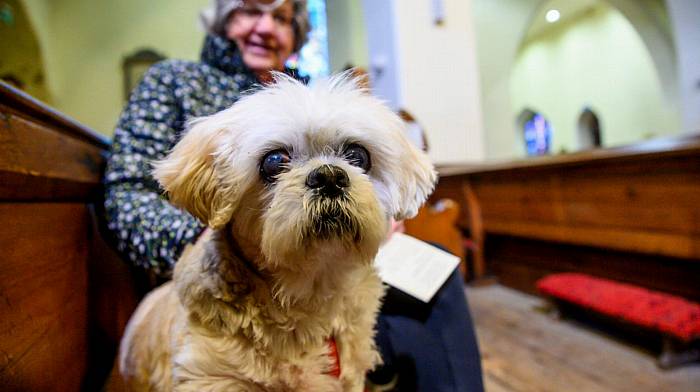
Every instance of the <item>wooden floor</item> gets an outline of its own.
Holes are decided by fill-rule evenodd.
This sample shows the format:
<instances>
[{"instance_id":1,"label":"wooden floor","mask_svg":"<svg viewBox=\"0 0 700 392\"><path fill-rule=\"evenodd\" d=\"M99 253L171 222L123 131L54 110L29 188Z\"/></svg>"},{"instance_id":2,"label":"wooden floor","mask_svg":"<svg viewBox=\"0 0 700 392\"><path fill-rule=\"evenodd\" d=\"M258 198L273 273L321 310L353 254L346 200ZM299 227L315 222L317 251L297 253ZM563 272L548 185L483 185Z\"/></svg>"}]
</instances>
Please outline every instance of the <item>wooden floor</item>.
<instances>
[{"instance_id":1,"label":"wooden floor","mask_svg":"<svg viewBox=\"0 0 700 392\"><path fill-rule=\"evenodd\" d=\"M528 295L497 285L467 288L467 294L476 328L481 351L486 392L541 391L560 392L564 391L587 392L591 391L678 392L700 392L700 363L668 371L661 371L655 366L653 355L639 347L614 338L602 331L571 320L554 320L542 311L543 303L539 298Z\"/></svg>"}]
</instances>

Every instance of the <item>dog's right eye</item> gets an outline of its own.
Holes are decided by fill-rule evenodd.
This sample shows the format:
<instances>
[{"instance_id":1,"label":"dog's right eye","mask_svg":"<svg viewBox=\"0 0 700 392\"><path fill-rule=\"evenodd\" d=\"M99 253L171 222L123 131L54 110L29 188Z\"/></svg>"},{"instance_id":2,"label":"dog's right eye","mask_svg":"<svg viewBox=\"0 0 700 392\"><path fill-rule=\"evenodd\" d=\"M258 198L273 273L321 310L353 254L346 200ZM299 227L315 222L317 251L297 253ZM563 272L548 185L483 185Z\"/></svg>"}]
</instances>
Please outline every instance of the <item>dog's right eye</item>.
<instances>
[{"instance_id":1,"label":"dog's right eye","mask_svg":"<svg viewBox=\"0 0 700 392\"><path fill-rule=\"evenodd\" d=\"M348 146L345 150L344 154L345 158L351 165L356 166L360 168L366 173L370 170L372 164L371 163L370 155L366 148L358 144L353 143Z\"/></svg>"},{"instance_id":2,"label":"dog's right eye","mask_svg":"<svg viewBox=\"0 0 700 392\"><path fill-rule=\"evenodd\" d=\"M268 152L263 158L260 165L260 172L261 176L266 182L271 183L275 181L277 176L288 168L288 164L291 160L291 159L287 151L281 149Z\"/></svg>"}]
</instances>

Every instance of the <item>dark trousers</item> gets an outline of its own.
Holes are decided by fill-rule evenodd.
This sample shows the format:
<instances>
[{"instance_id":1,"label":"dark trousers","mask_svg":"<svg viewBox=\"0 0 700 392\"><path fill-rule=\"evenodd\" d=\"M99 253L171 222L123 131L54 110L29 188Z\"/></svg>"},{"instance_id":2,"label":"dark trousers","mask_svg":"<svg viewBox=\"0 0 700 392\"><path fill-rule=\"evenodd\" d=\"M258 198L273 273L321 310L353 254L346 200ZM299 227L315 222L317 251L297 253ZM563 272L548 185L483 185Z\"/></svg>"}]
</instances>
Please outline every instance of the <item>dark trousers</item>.
<instances>
[{"instance_id":1,"label":"dark trousers","mask_svg":"<svg viewBox=\"0 0 700 392\"><path fill-rule=\"evenodd\" d=\"M399 378L398 391L444 392L483 392L480 356L472 322L460 275L456 270L441 288L430 303L426 304L394 288L389 288L378 320L376 341L383 358L385 365L370 375L370 379L386 378L398 372Z\"/></svg>"}]
</instances>

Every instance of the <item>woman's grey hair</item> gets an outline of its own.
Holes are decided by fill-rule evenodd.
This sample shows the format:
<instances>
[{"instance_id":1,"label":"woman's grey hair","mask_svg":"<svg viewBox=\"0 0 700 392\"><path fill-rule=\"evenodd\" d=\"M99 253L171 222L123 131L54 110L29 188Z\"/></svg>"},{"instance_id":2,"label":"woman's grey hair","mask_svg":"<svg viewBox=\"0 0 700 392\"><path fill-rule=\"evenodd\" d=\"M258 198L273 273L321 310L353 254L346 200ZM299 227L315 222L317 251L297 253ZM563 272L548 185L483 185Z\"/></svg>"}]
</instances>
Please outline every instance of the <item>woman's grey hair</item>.
<instances>
[{"instance_id":1,"label":"woman's grey hair","mask_svg":"<svg viewBox=\"0 0 700 392\"><path fill-rule=\"evenodd\" d=\"M224 37L226 37L226 28L229 17L233 11L243 6L244 0L212 0L212 4L200 14L202 22L208 33ZM287 0L293 3L294 16L292 22L295 39L295 44L293 50L296 54L308 40L308 34L310 30L310 24L306 4L306 0Z\"/></svg>"}]
</instances>

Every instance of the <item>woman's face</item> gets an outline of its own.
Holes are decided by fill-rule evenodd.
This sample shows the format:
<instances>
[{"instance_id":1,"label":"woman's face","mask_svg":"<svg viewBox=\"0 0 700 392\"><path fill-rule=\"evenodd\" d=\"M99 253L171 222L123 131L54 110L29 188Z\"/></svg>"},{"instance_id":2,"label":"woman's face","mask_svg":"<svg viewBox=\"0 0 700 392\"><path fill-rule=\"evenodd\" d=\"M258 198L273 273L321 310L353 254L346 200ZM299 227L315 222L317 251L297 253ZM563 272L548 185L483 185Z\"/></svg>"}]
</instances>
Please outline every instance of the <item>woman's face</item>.
<instances>
[{"instance_id":1,"label":"woman's face","mask_svg":"<svg viewBox=\"0 0 700 392\"><path fill-rule=\"evenodd\" d=\"M292 2L287 1L272 11L263 11L256 7L256 0L246 0L243 6L231 14L226 30L228 38L236 43L242 54L244 63L259 76L271 70L283 70L285 62L292 53L294 46L294 33L292 22L294 15Z\"/></svg>"}]
</instances>

